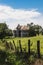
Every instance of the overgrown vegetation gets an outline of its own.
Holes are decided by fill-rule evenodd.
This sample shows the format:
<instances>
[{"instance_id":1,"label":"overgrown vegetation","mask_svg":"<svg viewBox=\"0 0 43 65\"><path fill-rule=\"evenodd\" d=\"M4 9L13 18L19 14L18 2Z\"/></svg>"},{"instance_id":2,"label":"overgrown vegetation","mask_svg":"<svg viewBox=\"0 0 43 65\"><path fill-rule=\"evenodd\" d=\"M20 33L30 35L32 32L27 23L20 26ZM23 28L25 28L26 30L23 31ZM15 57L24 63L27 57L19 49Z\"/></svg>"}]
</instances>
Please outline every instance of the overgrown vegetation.
<instances>
[{"instance_id":1,"label":"overgrown vegetation","mask_svg":"<svg viewBox=\"0 0 43 65\"><path fill-rule=\"evenodd\" d=\"M37 40L40 40L40 47L41 51L40 49L41 55L40 61L41 59L43 62L43 36L41 35L39 36L27 38L16 38L6 39L0 40L1 44L0 42L0 65L30 65L34 64L37 59L38 59L37 50ZM31 48L31 53L29 57L28 50L28 42L29 38L31 42L30 50ZM18 51L20 51L19 39L20 41L21 39L22 50L23 52L22 53Z\"/></svg>"},{"instance_id":2,"label":"overgrown vegetation","mask_svg":"<svg viewBox=\"0 0 43 65\"><path fill-rule=\"evenodd\" d=\"M43 35L40 35L43 34L43 28L40 26L39 25L33 25L33 23L27 25L30 26L29 34L30 36L29 37L25 37L25 38L24 37L20 37L20 38L12 38L12 35L13 35L12 30L9 29L6 23L0 23L0 65L32 65L33 64L34 65L35 64L35 62L37 60L37 62L36 63L39 62L40 63L41 61L42 65L43 65ZM37 42L38 40L40 41L40 58L38 57L38 53L37 53L37 47L39 47L39 46L37 46L38 45ZM30 40L30 44L28 44L28 40ZM34 36L33 38L32 36ZM20 40L22 41L20 42ZM38 48L39 51L39 48ZM29 51L29 50L31 50ZM38 60L40 60L38 61ZM39 62L40 61L40 62Z\"/></svg>"}]
</instances>

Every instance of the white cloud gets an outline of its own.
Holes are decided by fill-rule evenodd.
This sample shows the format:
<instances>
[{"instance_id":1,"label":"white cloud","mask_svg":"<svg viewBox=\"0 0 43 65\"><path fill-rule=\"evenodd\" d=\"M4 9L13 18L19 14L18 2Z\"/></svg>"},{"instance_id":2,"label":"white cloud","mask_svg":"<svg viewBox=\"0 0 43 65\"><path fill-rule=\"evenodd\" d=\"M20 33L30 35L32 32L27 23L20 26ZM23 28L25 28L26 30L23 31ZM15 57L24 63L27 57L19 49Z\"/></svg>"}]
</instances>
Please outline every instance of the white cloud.
<instances>
[{"instance_id":1,"label":"white cloud","mask_svg":"<svg viewBox=\"0 0 43 65\"><path fill-rule=\"evenodd\" d=\"M13 9L12 7L0 5L0 22L2 22L6 21L6 22L9 26L11 29L15 29L13 28L17 26L17 24L23 24L21 25L26 24L32 22L36 23L37 24L38 23L39 24L43 23L40 21L43 21L43 17L42 13L41 13L38 11L34 9L30 10L22 9Z\"/></svg>"}]
</instances>

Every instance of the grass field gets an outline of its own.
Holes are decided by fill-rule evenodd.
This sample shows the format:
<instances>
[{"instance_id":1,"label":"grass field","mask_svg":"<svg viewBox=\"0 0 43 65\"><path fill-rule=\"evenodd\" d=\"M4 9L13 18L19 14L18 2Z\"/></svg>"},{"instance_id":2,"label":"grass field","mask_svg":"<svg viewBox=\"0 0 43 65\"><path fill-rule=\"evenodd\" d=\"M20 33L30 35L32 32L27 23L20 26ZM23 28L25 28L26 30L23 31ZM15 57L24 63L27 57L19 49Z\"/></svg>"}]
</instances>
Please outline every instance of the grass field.
<instances>
[{"instance_id":1,"label":"grass field","mask_svg":"<svg viewBox=\"0 0 43 65\"><path fill-rule=\"evenodd\" d=\"M31 46L31 50L36 52L37 50L37 40L40 40L40 51L42 55L43 53L43 36L41 35L34 37L27 37L19 38L15 38L11 39L13 38L9 39L6 39L8 42L11 41L13 45L13 39L15 41L15 45L19 47L19 40L21 40L21 43L23 50L25 47L27 52L28 50L27 51L28 47L28 40L30 39L32 45ZM2 43L1 39L0 42L0 49L5 49L5 47L4 43Z\"/></svg>"},{"instance_id":2,"label":"grass field","mask_svg":"<svg viewBox=\"0 0 43 65\"><path fill-rule=\"evenodd\" d=\"M33 55L31 54L29 58L28 54L24 53L23 54L15 54L15 53L12 53L12 51L14 51L14 50L10 50L8 49L6 50L6 46L5 43L3 42L3 40L0 39L0 50L2 50L2 51L0 51L1 54L0 54L0 65L6 65L4 60L7 59L7 60L9 63L7 65L30 65L29 63L31 63L31 65L33 65L32 63L35 62L35 64L34 65L36 65L36 63L37 63L37 65L43 65L42 63L43 63L43 60L42 59L43 59L43 36L42 35L36 36L37 37L11 38L11 39L5 39L7 42L12 42L12 44L14 48L14 43L13 43L14 40L16 46L19 47L19 40L21 40L22 49L24 51L24 48L26 48L26 52L28 51L28 41L30 39L32 45L30 46L31 47L31 51L37 52L37 40L40 40L40 51L42 55L41 57L42 59L39 59L38 58L34 56L34 52ZM37 55L37 53L35 53ZM7 55L7 57L5 57ZM3 50L5 50L3 51ZM4 52L4 51L6 51ZM6 53L8 53L6 54ZM40 60L38 61L38 60ZM37 62L39 62L37 63ZM40 63L41 62L41 64ZM8 51L8 52L7 52ZM28 64L27 63L28 63ZM39 63L39 64L38 64Z\"/></svg>"}]
</instances>

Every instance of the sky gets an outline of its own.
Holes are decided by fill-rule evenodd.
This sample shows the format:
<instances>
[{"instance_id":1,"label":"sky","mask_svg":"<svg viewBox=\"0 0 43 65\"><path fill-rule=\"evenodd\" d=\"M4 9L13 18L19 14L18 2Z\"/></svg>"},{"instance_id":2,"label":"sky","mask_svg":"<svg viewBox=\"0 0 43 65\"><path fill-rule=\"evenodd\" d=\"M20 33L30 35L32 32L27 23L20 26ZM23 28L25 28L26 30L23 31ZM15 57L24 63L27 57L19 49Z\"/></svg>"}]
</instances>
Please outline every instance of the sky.
<instances>
[{"instance_id":1,"label":"sky","mask_svg":"<svg viewBox=\"0 0 43 65\"><path fill-rule=\"evenodd\" d=\"M32 22L35 24L38 24L42 26L43 28L43 0L0 0L0 23L4 23L3 22L7 23L8 27L13 30L15 27L16 29L16 27L18 24L23 25L25 25Z\"/></svg>"}]
</instances>

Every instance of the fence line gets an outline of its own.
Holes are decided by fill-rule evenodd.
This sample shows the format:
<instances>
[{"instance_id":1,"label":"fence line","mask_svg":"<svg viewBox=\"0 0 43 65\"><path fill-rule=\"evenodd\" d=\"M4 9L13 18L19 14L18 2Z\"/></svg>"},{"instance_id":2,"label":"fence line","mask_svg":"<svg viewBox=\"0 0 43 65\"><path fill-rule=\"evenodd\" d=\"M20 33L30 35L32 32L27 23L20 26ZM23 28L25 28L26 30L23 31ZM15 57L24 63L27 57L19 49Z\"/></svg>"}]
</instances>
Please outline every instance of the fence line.
<instances>
[{"instance_id":1,"label":"fence line","mask_svg":"<svg viewBox=\"0 0 43 65\"><path fill-rule=\"evenodd\" d=\"M10 47L7 41L6 44L6 49L8 46L9 50L11 46L12 51L14 48L15 51L13 52L17 52L17 51L21 53L23 52L21 41L20 39L19 41L19 45L18 49L15 43L13 39L14 47L13 49L13 46L10 41ZM39 59L40 57L40 41L38 39L37 44L37 53ZM27 52L30 57L31 51L31 42L32 41L28 40L28 52ZM26 47L24 50L26 51Z\"/></svg>"},{"instance_id":2,"label":"fence line","mask_svg":"<svg viewBox=\"0 0 43 65\"><path fill-rule=\"evenodd\" d=\"M37 44L37 54L39 58L40 56L40 41L38 39ZM29 39L28 41L28 54L30 57L31 50L30 52L31 48L31 44ZM17 51L21 53L23 52L21 42L21 40L19 40L19 47L20 51ZM16 46L14 42L13 40L13 42L15 47L15 52L16 50Z\"/></svg>"}]
</instances>

